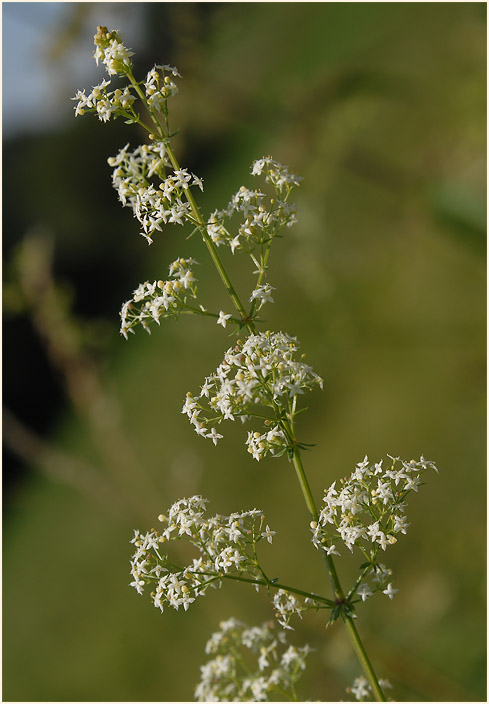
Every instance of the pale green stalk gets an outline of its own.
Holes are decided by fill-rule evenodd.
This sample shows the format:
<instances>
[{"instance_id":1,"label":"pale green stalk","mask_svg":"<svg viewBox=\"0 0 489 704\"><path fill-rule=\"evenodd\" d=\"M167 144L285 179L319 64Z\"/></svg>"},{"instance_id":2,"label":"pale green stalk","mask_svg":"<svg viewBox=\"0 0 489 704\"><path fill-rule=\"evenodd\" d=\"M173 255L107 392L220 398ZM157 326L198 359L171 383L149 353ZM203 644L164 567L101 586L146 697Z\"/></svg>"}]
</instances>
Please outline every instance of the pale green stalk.
<instances>
[{"instance_id":1,"label":"pale green stalk","mask_svg":"<svg viewBox=\"0 0 489 704\"><path fill-rule=\"evenodd\" d=\"M189 570L187 574L204 575L214 577L218 580L224 579L258 585L284 591L325 604L324 608L331 608L333 602L329 599L306 591L264 578L265 579L243 577L239 575L221 574L210 572L201 571L197 572L193 572Z\"/></svg>"}]
</instances>

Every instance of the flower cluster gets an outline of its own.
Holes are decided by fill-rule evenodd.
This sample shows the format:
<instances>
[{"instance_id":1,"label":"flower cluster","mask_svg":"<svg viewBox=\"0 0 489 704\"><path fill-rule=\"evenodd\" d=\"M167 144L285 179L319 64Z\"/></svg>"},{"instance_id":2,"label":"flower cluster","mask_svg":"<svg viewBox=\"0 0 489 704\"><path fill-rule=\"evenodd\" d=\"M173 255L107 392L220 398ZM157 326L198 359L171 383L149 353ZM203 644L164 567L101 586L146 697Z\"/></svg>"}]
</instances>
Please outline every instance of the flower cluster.
<instances>
[{"instance_id":1,"label":"flower cluster","mask_svg":"<svg viewBox=\"0 0 489 704\"><path fill-rule=\"evenodd\" d=\"M182 197L189 187L196 185L203 189L202 180L185 170L176 168L170 175L166 171L170 164L167 153L168 138L151 133L152 145L143 145L130 152L128 144L114 157L109 158L109 163L114 169L112 180L122 205L131 207L143 230L141 234L151 243L153 232L162 229L162 224L175 223L182 225L187 221L195 222L187 199ZM168 134L167 111L166 101L178 91L174 78L181 76L175 67L164 65L155 65L148 73L145 81L137 83L132 74L131 52L124 46L117 31L109 32L106 27L99 27L94 39L96 47L95 56L97 63L101 60L110 75L125 75L130 81L123 90L106 91L111 81L104 80L87 95L80 89L72 99L78 101L74 111L76 116L89 112L96 113L101 121L107 122L113 117L123 116L127 122L139 123L151 131L141 120L133 107L136 97L132 91L137 93L152 117L153 122L159 125L157 113L162 113L166 124L166 134ZM152 176L159 177L160 183L152 183Z\"/></svg>"},{"instance_id":2,"label":"flower cluster","mask_svg":"<svg viewBox=\"0 0 489 704\"><path fill-rule=\"evenodd\" d=\"M133 213L143 228L141 235L151 244L153 235L156 230L161 231L163 224L172 223L182 225L187 221L194 222L189 204L185 198L185 191L196 184L203 191L203 181L185 169L177 169L166 176L166 169L170 163L166 153L165 142L160 141L149 145L143 145L130 152L128 143L116 156L108 159L109 165L113 167L112 182L122 204L132 209ZM152 177L157 177L160 182L157 187L152 181Z\"/></svg>"},{"instance_id":3,"label":"flower cluster","mask_svg":"<svg viewBox=\"0 0 489 704\"><path fill-rule=\"evenodd\" d=\"M264 304L269 302L273 303L274 299L272 298L271 291L275 288L268 284L264 284L262 285L258 285L253 291L250 297L250 302L256 301L258 305L257 310L258 312Z\"/></svg>"},{"instance_id":4,"label":"flower cluster","mask_svg":"<svg viewBox=\"0 0 489 704\"><path fill-rule=\"evenodd\" d=\"M83 115L87 112L96 113L101 121L108 122L112 116L116 117L122 115L130 121L138 121L132 105L137 98L131 92L132 86L128 85L122 90L118 88L108 93L107 88L112 82L104 79L99 85L95 86L87 96L84 90L78 90L76 94L72 99L79 101L75 107L75 116ZM130 58L134 54L124 46L117 31L109 32L106 27L99 27L94 39L96 49L94 56L98 65L99 59L104 64L109 75L126 74L131 70L132 64Z\"/></svg>"},{"instance_id":5,"label":"flower cluster","mask_svg":"<svg viewBox=\"0 0 489 704\"><path fill-rule=\"evenodd\" d=\"M205 515L206 500L199 496L194 496L188 499L182 499L171 506L167 514L158 517L163 526L161 532L153 530L143 535L136 531L132 542L137 548L131 560L132 585L141 595L146 585L153 587L151 595L154 605L162 611L166 603L176 609L183 605L185 611L197 597L205 594L208 587L219 585L223 578L246 574L254 579L262 579L263 574L259 568L256 556L256 546L261 540L272 541L273 532L268 526L264 527L264 517L261 511L256 509L224 516L216 515L210 518ZM187 567L178 567L169 561L167 555L160 553L164 543L185 539L197 549L199 555Z\"/></svg>"},{"instance_id":6,"label":"flower cluster","mask_svg":"<svg viewBox=\"0 0 489 704\"><path fill-rule=\"evenodd\" d=\"M159 280L152 283L147 282L140 284L133 294L132 298L124 303L121 310L121 323L120 332L128 340L128 332L134 333L134 327L139 324L149 333L151 332L149 325L151 321L159 324L160 318L171 317L177 317L180 312L199 312L189 304L187 300L196 298L197 294L196 280L190 267L198 262L194 260L181 258L174 261L170 266L169 273L172 278L165 281Z\"/></svg>"},{"instance_id":7,"label":"flower cluster","mask_svg":"<svg viewBox=\"0 0 489 704\"><path fill-rule=\"evenodd\" d=\"M302 612L308 610L308 605L312 605L315 608L319 608L318 602L313 602L309 599L306 599L302 604L293 594L282 589L280 589L274 594L273 603L275 610L275 615L279 624L285 629L289 630L293 630L289 622L291 617L296 615L302 618Z\"/></svg>"},{"instance_id":8,"label":"flower cluster","mask_svg":"<svg viewBox=\"0 0 489 704\"><path fill-rule=\"evenodd\" d=\"M255 175L266 174L265 180L272 184L275 190L275 198L270 198L260 190L251 190L243 186L234 194L224 210L214 210L207 223L207 234L217 246L224 244L229 246L233 254L236 250L252 254L257 246L265 247L272 240L284 226L290 226L297 221L295 206L287 202L290 192L300 181L299 177L289 172L287 167L275 161L269 157L254 161L251 173ZM234 215L239 215L243 220L237 230L237 234L232 233L226 223ZM257 262L259 273L263 273L263 267Z\"/></svg>"},{"instance_id":9,"label":"flower cluster","mask_svg":"<svg viewBox=\"0 0 489 704\"><path fill-rule=\"evenodd\" d=\"M363 570L359 579L349 594L350 599L354 599L355 595L364 602L371 596L376 593L381 592L392 600L398 590L393 587L392 580L392 569L387 567L382 563L376 562L372 565L366 563L362 566Z\"/></svg>"},{"instance_id":10,"label":"flower cluster","mask_svg":"<svg viewBox=\"0 0 489 704\"><path fill-rule=\"evenodd\" d=\"M206 646L206 653L216 656L201 667L201 679L195 690L195 698L199 701L270 701L272 697L281 701L288 699L296 699L295 686L306 666L306 657L312 651L307 645L298 648L288 644L284 632L274 633L273 624L265 623L260 626L249 627L235 618L220 622L219 630L212 635Z\"/></svg>"},{"instance_id":11,"label":"flower cluster","mask_svg":"<svg viewBox=\"0 0 489 704\"><path fill-rule=\"evenodd\" d=\"M293 417L296 410L297 397L317 385L322 386L322 380L305 361L294 359L299 347L296 339L284 333L266 332L249 336L244 343L238 341L235 347L228 349L222 362L214 373L205 379L200 395L196 398L189 392L182 410L188 417L198 434L212 439L216 443L221 436L214 428L224 420L234 420L236 416L244 420L253 416L263 418L266 426L265 432L249 431L247 440L248 450L257 461L269 454L279 456L287 450L289 442L282 419L283 409L287 409L289 417ZM267 408L270 415L263 415Z\"/></svg>"},{"instance_id":12,"label":"flower cluster","mask_svg":"<svg viewBox=\"0 0 489 704\"><path fill-rule=\"evenodd\" d=\"M352 693L356 701L374 700L374 699L371 687L365 677L362 676L355 679L351 687L347 688L347 692ZM379 679L379 684L383 691L389 688L393 688L391 684L387 679Z\"/></svg>"},{"instance_id":13,"label":"flower cluster","mask_svg":"<svg viewBox=\"0 0 489 704\"><path fill-rule=\"evenodd\" d=\"M288 167L274 160L271 156L267 156L255 161L253 164L251 173L254 175L260 175L265 174L265 178L266 182L271 183L277 192L286 198L293 186L299 186L303 178L290 172Z\"/></svg>"},{"instance_id":14,"label":"flower cluster","mask_svg":"<svg viewBox=\"0 0 489 704\"><path fill-rule=\"evenodd\" d=\"M175 77L182 77L175 67L167 65L155 65L148 73L144 84L146 97L150 108L159 111L163 110L167 100L178 92L178 88L173 79Z\"/></svg>"},{"instance_id":15,"label":"flower cluster","mask_svg":"<svg viewBox=\"0 0 489 704\"><path fill-rule=\"evenodd\" d=\"M329 554L339 554L334 543L340 538L351 552L355 546L360 549L367 561L364 566L366 575L373 576L376 591L385 586L386 578L391 574L389 570L377 562L377 554L381 548L384 552L388 546L396 543L399 535L406 533L409 526L405 513L405 498L412 491L417 491L422 482L421 477L426 470L431 468L437 471L435 464L427 460L422 455L419 461L412 460L408 462L389 456L391 461L386 469L383 465L383 460L371 465L367 457L358 464L349 479L342 479L338 488L335 481L325 492L324 505L319 515L319 521L311 523L314 545L323 549ZM360 582L358 586L358 595L364 600L374 592L366 582ZM391 599L396 591L390 582L383 591Z\"/></svg>"},{"instance_id":16,"label":"flower cluster","mask_svg":"<svg viewBox=\"0 0 489 704\"><path fill-rule=\"evenodd\" d=\"M79 100L75 108L75 116L79 116L89 112L96 113L101 121L106 122L114 115L121 114L128 117L132 109L132 105L136 98L131 92L130 86L126 86L123 91L118 88L113 91L107 92L107 88L111 82L104 79L99 85L95 86L87 97L84 90L78 90L72 100Z\"/></svg>"}]
</instances>

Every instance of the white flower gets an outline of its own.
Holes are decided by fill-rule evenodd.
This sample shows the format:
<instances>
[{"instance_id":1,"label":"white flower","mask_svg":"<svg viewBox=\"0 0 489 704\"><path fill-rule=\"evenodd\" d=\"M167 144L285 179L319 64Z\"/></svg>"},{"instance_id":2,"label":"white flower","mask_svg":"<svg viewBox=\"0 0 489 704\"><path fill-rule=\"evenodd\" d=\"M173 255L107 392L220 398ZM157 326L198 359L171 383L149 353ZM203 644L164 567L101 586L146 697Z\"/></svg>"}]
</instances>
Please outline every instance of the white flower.
<instances>
[{"instance_id":1,"label":"white flower","mask_svg":"<svg viewBox=\"0 0 489 704\"><path fill-rule=\"evenodd\" d=\"M327 555L335 555L340 556L340 554L337 550L335 545L334 544L328 547L324 547L324 549Z\"/></svg>"},{"instance_id":2,"label":"white flower","mask_svg":"<svg viewBox=\"0 0 489 704\"><path fill-rule=\"evenodd\" d=\"M386 547L389 543L389 538L387 537L383 531L379 531L377 537L377 541L381 548L385 551Z\"/></svg>"},{"instance_id":3,"label":"white flower","mask_svg":"<svg viewBox=\"0 0 489 704\"><path fill-rule=\"evenodd\" d=\"M290 645L288 649L282 656L280 663L281 667L287 671L290 671L294 665L299 669L304 669L305 667L304 656L294 646Z\"/></svg>"},{"instance_id":4,"label":"white flower","mask_svg":"<svg viewBox=\"0 0 489 704\"><path fill-rule=\"evenodd\" d=\"M230 567L233 567L239 571L239 566L242 561L246 561L246 556L241 554L238 550L228 546L216 557L215 564L215 568L217 572L222 572L227 573Z\"/></svg>"},{"instance_id":5,"label":"white flower","mask_svg":"<svg viewBox=\"0 0 489 704\"><path fill-rule=\"evenodd\" d=\"M260 652L260 656L258 662L259 670L262 671L267 668L270 664L268 659L267 658L268 652L266 648L262 647Z\"/></svg>"},{"instance_id":6,"label":"white flower","mask_svg":"<svg viewBox=\"0 0 489 704\"><path fill-rule=\"evenodd\" d=\"M262 676L250 681L249 686L251 690L253 697L253 701L267 701L268 682L266 678Z\"/></svg>"},{"instance_id":7,"label":"white flower","mask_svg":"<svg viewBox=\"0 0 489 704\"><path fill-rule=\"evenodd\" d=\"M382 534L380 530L380 526L379 521L375 521L377 522L370 524L367 529L367 534L371 537L372 543L376 540L378 536Z\"/></svg>"},{"instance_id":8,"label":"white flower","mask_svg":"<svg viewBox=\"0 0 489 704\"><path fill-rule=\"evenodd\" d=\"M217 433L216 429L213 426L210 431L206 436L208 438L212 439L214 445L217 445L217 440L222 438L223 436L222 435Z\"/></svg>"},{"instance_id":9,"label":"white flower","mask_svg":"<svg viewBox=\"0 0 489 704\"><path fill-rule=\"evenodd\" d=\"M231 314L226 314L222 311L220 311L218 319L216 322L224 328L225 328L227 324L227 320L232 317Z\"/></svg>"},{"instance_id":10,"label":"white flower","mask_svg":"<svg viewBox=\"0 0 489 704\"><path fill-rule=\"evenodd\" d=\"M408 478L404 487L404 490L413 490L417 492L419 487L421 483L419 476L413 476Z\"/></svg>"},{"instance_id":11,"label":"white flower","mask_svg":"<svg viewBox=\"0 0 489 704\"><path fill-rule=\"evenodd\" d=\"M373 593L369 587L366 583L362 583L358 589L357 594L361 597L362 601L366 601L367 598L373 595Z\"/></svg>"},{"instance_id":12,"label":"white flower","mask_svg":"<svg viewBox=\"0 0 489 704\"><path fill-rule=\"evenodd\" d=\"M384 504L388 504L391 499L393 499L393 496L389 481L384 482L383 483L379 477L378 481L378 485L376 490L376 494L379 498L383 500Z\"/></svg>"},{"instance_id":13,"label":"white flower","mask_svg":"<svg viewBox=\"0 0 489 704\"><path fill-rule=\"evenodd\" d=\"M262 537L266 538L269 543L272 543L272 539L276 532L275 531L271 531L269 526L267 524L265 531L261 533L261 537Z\"/></svg>"},{"instance_id":14,"label":"white flower","mask_svg":"<svg viewBox=\"0 0 489 704\"><path fill-rule=\"evenodd\" d=\"M257 160L253 163L252 168L252 172L251 170L252 175L261 175L262 172L265 165L266 160L263 158L258 160Z\"/></svg>"},{"instance_id":15,"label":"white flower","mask_svg":"<svg viewBox=\"0 0 489 704\"><path fill-rule=\"evenodd\" d=\"M137 590L138 594L142 595L144 590L143 588L145 583L143 580L141 580L135 579L134 581L129 584Z\"/></svg>"},{"instance_id":16,"label":"white flower","mask_svg":"<svg viewBox=\"0 0 489 704\"><path fill-rule=\"evenodd\" d=\"M237 541L243 537L242 531L240 530L239 523L238 521L233 521L227 530L230 541L231 540L236 543Z\"/></svg>"},{"instance_id":17,"label":"white flower","mask_svg":"<svg viewBox=\"0 0 489 704\"><path fill-rule=\"evenodd\" d=\"M274 303L274 300L271 295L273 288L270 284L265 284L257 287L252 293L249 299L251 303L254 300L258 300L260 307L265 303L268 302Z\"/></svg>"},{"instance_id":18,"label":"white flower","mask_svg":"<svg viewBox=\"0 0 489 704\"><path fill-rule=\"evenodd\" d=\"M369 697L371 690L366 678L360 677L355 679L353 685L350 690L355 697L357 701L363 701L367 697Z\"/></svg>"},{"instance_id":19,"label":"white flower","mask_svg":"<svg viewBox=\"0 0 489 704\"><path fill-rule=\"evenodd\" d=\"M232 253L233 255L235 251L235 250L240 247L239 234L238 234L229 242Z\"/></svg>"},{"instance_id":20,"label":"white flower","mask_svg":"<svg viewBox=\"0 0 489 704\"><path fill-rule=\"evenodd\" d=\"M394 589L392 583L389 583L387 587L383 592L385 594L392 600L394 596L398 591L397 589Z\"/></svg>"},{"instance_id":21,"label":"white flower","mask_svg":"<svg viewBox=\"0 0 489 704\"><path fill-rule=\"evenodd\" d=\"M392 518L394 518L394 523L393 530L396 532L400 532L404 534L406 534L407 530L410 524L406 522L408 521L407 520L405 516L400 516L396 515Z\"/></svg>"}]
</instances>

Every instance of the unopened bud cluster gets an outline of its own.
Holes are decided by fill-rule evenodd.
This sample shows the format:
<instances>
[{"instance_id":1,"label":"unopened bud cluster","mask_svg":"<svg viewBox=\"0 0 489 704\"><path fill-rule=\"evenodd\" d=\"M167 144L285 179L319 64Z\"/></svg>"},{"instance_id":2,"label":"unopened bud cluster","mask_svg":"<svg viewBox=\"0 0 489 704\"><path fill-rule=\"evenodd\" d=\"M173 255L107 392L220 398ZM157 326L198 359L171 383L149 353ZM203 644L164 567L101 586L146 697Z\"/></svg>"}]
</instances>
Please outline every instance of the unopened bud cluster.
<instances>
[{"instance_id":1,"label":"unopened bud cluster","mask_svg":"<svg viewBox=\"0 0 489 704\"><path fill-rule=\"evenodd\" d=\"M154 322L159 324L160 318L177 317L182 311L193 310L188 303L188 299L195 299L197 295L196 279L190 267L198 262L192 259L179 258L172 263L169 271L171 278L165 281L159 280L152 283L147 282L140 284L133 294L132 298L124 303L121 310L121 325L120 332L127 340L129 331L134 333L134 327L139 324L150 334L149 323Z\"/></svg>"},{"instance_id":2,"label":"unopened bud cluster","mask_svg":"<svg viewBox=\"0 0 489 704\"><path fill-rule=\"evenodd\" d=\"M182 605L185 611L197 597L205 594L207 588L217 586L226 575L245 575L259 579L263 576L256 559L256 546L262 539L272 543L273 532L267 525L264 529L264 517L261 511L256 509L224 516L217 515L210 517L205 516L205 506L207 501L200 496L194 496L188 499L183 499L173 504L166 515L160 515L159 519L163 526L161 531L152 530L144 535L136 531L132 542L137 548L131 560L132 585L141 595L146 585L152 588L151 596L154 605L162 611L166 603L176 609ZM176 567L162 551L167 543L184 539L194 546L198 555L187 567Z\"/></svg>"},{"instance_id":3,"label":"unopened bud cluster","mask_svg":"<svg viewBox=\"0 0 489 704\"><path fill-rule=\"evenodd\" d=\"M118 31L109 31L105 26L98 26L96 34L94 38L94 43L96 47L94 54L97 66L100 60L104 65L109 75L124 74L133 64L129 58L135 54L128 49L124 45Z\"/></svg>"},{"instance_id":4,"label":"unopened bud cluster","mask_svg":"<svg viewBox=\"0 0 489 704\"><path fill-rule=\"evenodd\" d=\"M284 700L284 696L291 701L297 699L295 686L306 666L306 657L312 651L307 645L298 648L288 644L284 632L275 633L273 624L265 623L260 626L250 627L236 619L232 618L220 623L218 631L211 636L206 646L206 653L216 656L201 667L201 679L195 690L195 698L199 701L259 701Z\"/></svg>"},{"instance_id":5,"label":"unopened bud cluster","mask_svg":"<svg viewBox=\"0 0 489 704\"><path fill-rule=\"evenodd\" d=\"M323 380L303 361L295 358L299 348L297 340L284 333L266 332L249 336L243 344L240 340L235 347L228 349L215 373L206 378L198 398L188 393L182 410L188 417L198 434L212 439L215 445L222 436L215 428L224 420L233 420L237 417L246 420L254 415L265 419L265 432L249 431L247 439L248 450L257 461L269 454L279 456L285 452L289 445L282 421L283 409L287 409L290 418L295 413L298 396L318 385L322 388Z\"/></svg>"}]
</instances>

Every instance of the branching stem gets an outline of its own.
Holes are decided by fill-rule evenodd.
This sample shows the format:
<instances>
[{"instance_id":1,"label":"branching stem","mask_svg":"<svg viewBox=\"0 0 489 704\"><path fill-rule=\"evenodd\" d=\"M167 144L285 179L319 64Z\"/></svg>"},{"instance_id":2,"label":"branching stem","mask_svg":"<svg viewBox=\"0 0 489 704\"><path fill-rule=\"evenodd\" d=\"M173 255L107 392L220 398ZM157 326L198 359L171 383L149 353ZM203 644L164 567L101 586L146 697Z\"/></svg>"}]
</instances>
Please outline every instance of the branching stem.
<instances>
[{"instance_id":1,"label":"branching stem","mask_svg":"<svg viewBox=\"0 0 489 704\"><path fill-rule=\"evenodd\" d=\"M206 223L189 188L184 188L185 195L190 207L196 224L222 281L232 300L234 305L240 316L241 324L247 328L250 334L256 334L256 329L252 319L246 312L238 296L222 263L215 246L207 231ZM385 697L351 616L343 613L343 619L355 653L377 701L386 701ZM149 113L155 126L155 133L157 137L165 141L165 149L175 171L180 170L180 165L169 143L168 135L156 116L154 111L148 104L144 94L130 70L128 77ZM294 446L292 460L305 502L313 521L317 522L319 517L301 459L299 447ZM333 558L322 550L337 605L345 602L345 596L336 569ZM284 589L290 592L305 596L311 597L309 593L265 580L255 580L224 574L225 578ZM281 424L289 439L295 440L292 421L281 420ZM262 263L265 268L270 247L268 246ZM313 596L313 598L324 603L328 601L321 597ZM166 130L168 130L168 123L165 115Z\"/></svg>"}]
</instances>

